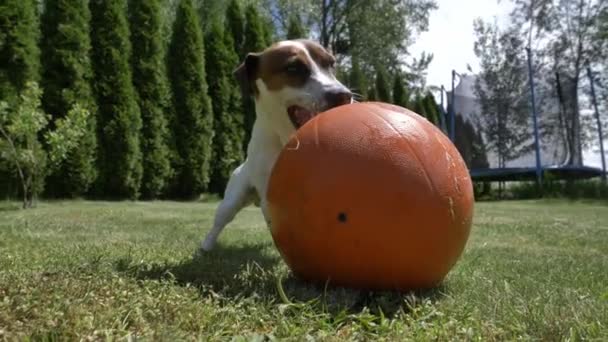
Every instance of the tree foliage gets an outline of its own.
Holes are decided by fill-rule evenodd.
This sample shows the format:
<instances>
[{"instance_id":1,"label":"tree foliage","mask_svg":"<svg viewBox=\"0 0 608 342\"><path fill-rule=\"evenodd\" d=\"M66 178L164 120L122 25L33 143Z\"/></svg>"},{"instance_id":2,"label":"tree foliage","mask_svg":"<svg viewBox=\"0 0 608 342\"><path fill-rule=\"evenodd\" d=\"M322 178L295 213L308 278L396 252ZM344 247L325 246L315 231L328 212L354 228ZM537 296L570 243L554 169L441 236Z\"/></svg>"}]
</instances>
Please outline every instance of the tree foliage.
<instances>
[{"instance_id":1,"label":"tree foliage","mask_svg":"<svg viewBox=\"0 0 608 342\"><path fill-rule=\"evenodd\" d=\"M241 58L244 50L244 40L245 36L244 32L245 28L245 18L242 6L240 0L230 0L226 10L225 19L225 30L226 34L231 36L233 41L233 51L237 54L237 58Z\"/></svg>"},{"instance_id":2,"label":"tree foliage","mask_svg":"<svg viewBox=\"0 0 608 342\"><path fill-rule=\"evenodd\" d=\"M523 52L524 43L516 31L510 31L500 32L496 26L487 24L479 20L474 23L477 37L474 47L475 54L480 60L481 70L475 82L474 91L478 99L481 113L479 126L483 131L486 142L486 149L497 154L500 167L504 167L506 162L517 158L527 151L526 141L530 138L529 105L527 94L527 83L526 62Z\"/></svg>"},{"instance_id":3,"label":"tree foliage","mask_svg":"<svg viewBox=\"0 0 608 342\"><path fill-rule=\"evenodd\" d=\"M374 85L370 85L367 90L367 101L377 101L378 99L377 93L376 89Z\"/></svg>"},{"instance_id":4,"label":"tree foliage","mask_svg":"<svg viewBox=\"0 0 608 342\"><path fill-rule=\"evenodd\" d=\"M264 13L260 13L260 18L262 26L262 30L264 45L266 46L270 46L277 39L275 27L272 21L268 16L263 14Z\"/></svg>"},{"instance_id":5,"label":"tree foliage","mask_svg":"<svg viewBox=\"0 0 608 342\"><path fill-rule=\"evenodd\" d=\"M359 0L261 0L264 4L263 8L272 19L279 30L287 32L291 15L297 13L305 27L309 28L311 37L317 40L336 55L339 65L349 65L351 58L357 57L364 62L360 66L366 77L371 78L375 73L374 66L381 65L390 66L391 69L406 70L415 65L414 60L408 60L409 53L408 47L412 45L417 34L427 29L429 13L438 7L434 0L381 0L377 1ZM428 55L424 59L430 59Z\"/></svg>"},{"instance_id":6,"label":"tree foliage","mask_svg":"<svg viewBox=\"0 0 608 342\"><path fill-rule=\"evenodd\" d=\"M175 109L175 115L171 123L174 134L177 156L174 167L176 174L171 191L172 195L184 198L191 198L206 190L209 183L213 133L213 116L210 97L208 95L208 86L206 81L205 54L203 38L198 16L191 0L182 0L178 6L169 53L169 72L171 84L173 91L173 105Z\"/></svg>"},{"instance_id":7,"label":"tree foliage","mask_svg":"<svg viewBox=\"0 0 608 342\"><path fill-rule=\"evenodd\" d=\"M18 96L25 88L28 81L39 81L40 65L40 52L38 44L40 32L39 27L39 20L37 10L37 0L4 0L0 5L0 39L0 99L9 100L18 100Z\"/></svg>"},{"instance_id":8,"label":"tree foliage","mask_svg":"<svg viewBox=\"0 0 608 342\"><path fill-rule=\"evenodd\" d=\"M11 106L15 106L19 99L19 94L23 92L28 81L38 81L40 68L39 57L40 53L38 44L39 36L39 21L36 9L36 0L3 0L0 5L0 100L5 101ZM8 189L7 193L13 195L18 189L14 186L19 182L10 171L0 167L0 183L3 189Z\"/></svg>"},{"instance_id":9,"label":"tree foliage","mask_svg":"<svg viewBox=\"0 0 608 342\"><path fill-rule=\"evenodd\" d=\"M243 160L242 140L243 136L242 132L243 124L238 85L233 81L232 72L237 62L237 57L232 48L234 44L231 35L224 31L219 21L215 21L211 26L205 38L206 64L208 70L207 75L207 81L209 88L209 95L212 99L214 136L213 143L211 174L209 191L219 194L223 194L225 187L232 172Z\"/></svg>"},{"instance_id":10,"label":"tree foliage","mask_svg":"<svg viewBox=\"0 0 608 342\"><path fill-rule=\"evenodd\" d=\"M303 24L299 14L293 12L289 17L288 25L287 28L286 39L292 39L307 38L308 34L306 29Z\"/></svg>"},{"instance_id":11,"label":"tree foliage","mask_svg":"<svg viewBox=\"0 0 608 342\"><path fill-rule=\"evenodd\" d=\"M12 166L17 174L22 186L23 208L28 208L32 206L37 196L43 189L45 176L56 168L79 143L81 138L87 133L87 129L89 112L78 104L74 105L63 118L56 120L54 129L43 133L49 122L50 116L41 111L41 98L42 92L37 83L30 81L20 95L17 106L10 106L6 101L0 101L0 158ZM39 135L43 135L45 144L49 147L46 151L39 140Z\"/></svg>"},{"instance_id":12,"label":"tree foliage","mask_svg":"<svg viewBox=\"0 0 608 342\"><path fill-rule=\"evenodd\" d=\"M145 1L130 1L130 16L131 38L133 50L131 58L133 74L133 83L138 95L137 99L140 108L142 121L141 142L143 169L141 192L144 198L157 198L165 189L172 174L169 143L170 135L166 114L171 110L171 100L165 66L164 49L161 39L162 22L161 13L161 5L159 0L149 0Z\"/></svg>"},{"instance_id":13,"label":"tree foliage","mask_svg":"<svg viewBox=\"0 0 608 342\"><path fill-rule=\"evenodd\" d=\"M392 102L390 90L390 85L388 76L386 72L383 68L377 68L376 76L375 81L375 88L378 100L389 103Z\"/></svg>"},{"instance_id":14,"label":"tree foliage","mask_svg":"<svg viewBox=\"0 0 608 342\"><path fill-rule=\"evenodd\" d=\"M44 111L51 114L53 118L51 125L57 120L64 117L77 102L91 113L86 126L87 134L83 135L81 140L77 147L73 149L56 171L47 178L47 193L54 196L69 197L81 196L86 194L97 177L96 160L97 141L96 128L96 108L95 101L91 87L92 75L91 62L89 56L91 49L89 33L90 29L89 24L91 19L89 9L86 3L80 0L46 0L42 20L42 38L41 42L43 75L41 84L44 90L42 100Z\"/></svg>"},{"instance_id":15,"label":"tree foliage","mask_svg":"<svg viewBox=\"0 0 608 342\"><path fill-rule=\"evenodd\" d=\"M247 53L254 52L259 52L267 47L267 43L264 30L264 25L263 20L256 6L252 4L245 7L245 18L244 37L243 48L239 56L241 60L244 58Z\"/></svg>"},{"instance_id":16,"label":"tree foliage","mask_svg":"<svg viewBox=\"0 0 608 342\"><path fill-rule=\"evenodd\" d=\"M229 2L226 0L193 0L193 5L197 12L200 24L200 26L204 33L208 32L211 28L211 24L216 20L221 19L225 13Z\"/></svg>"},{"instance_id":17,"label":"tree foliage","mask_svg":"<svg viewBox=\"0 0 608 342\"><path fill-rule=\"evenodd\" d=\"M345 0L343 1L327 1L327 3L338 3L329 7L329 12L335 6L342 7L343 19L338 16L329 15L326 20L330 22L326 25L320 25L328 27L326 37L332 50L341 53L345 52L352 56L357 56L371 66L383 65L391 67L391 71L400 70L409 71L415 64L408 51L408 47L412 45L417 34L428 29L428 18L431 11L438 8L434 0L400 0L396 1L388 0L373 1L357 0ZM423 59L431 59L430 54ZM403 59L405 55L411 58Z\"/></svg>"},{"instance_id":18,"label":"tree foliage","mask_svg":"<svg viewBox=\"0 0 608 342\"><path fill-rule=\"evenodd\" d=\"M409 96L401 75L397 74L394 78L393 83L393 88L392 92L393 96L393 104L406 108L409 106Z\"/></svg>"},{"instance_id":19,"label":"tree foliage","mask_svg":"<svg viewBox=\"0 0 608 342\"><path fill-rule=\"evenodd\" d=\"M436 102L435 97L429 92L421 99L423 108L426 114L426 118L437 127L440 127L439 110L438 104Z\"/></svg>"},{"instance_id":20,"label":"tree foliage","mask_svg":"<svg viewBox=\"0 0 608 342\"><path fill-rule=\"evenodd\" d=\"M352 65L349 72L347 84L352 92L356 94L356 98L365 99L367 98L367 84L365 76L362 71L358 59L354 58L352 62Z\"/></svg>"},{"instance_id":21,"label":"tree foliage","mask_svg":"<svg viewBox=\"0 0 608 342\"><path fill-rule=\"evenodd\" d=\"M96 93L98 110L98 172L97 195L133 199L139 196L142 174L142 157L140 145L140 134L142 123L133 85L130 64L131 47L125 9L126 5L125 0L90 0L91 20L92 61L95 77L94 88Z\"/></svg>"},{"instance_id":22,"label":"tree foliage","mask_svg":"<svg viewBox=\"0 0 608 342\"><path fill-rule=\"evenodd\" d=\"M429 13L437 7L434 0L385 0L375 1L353 0L169 0L165 1L105 0L5 0L0 6L0 99L8 103L12 113L28 81L40 81L43 111L53 116L39 134L40 151L50 150L44 132L54 132L76 105L88 112L86 130L76 147L66 150L67 156L46 176L46 195L59 196L93 195L116 198L155 198L165 196L192 198L204 190L221 193L232 170L244 157L256 116L253 97L241 98L233 72L249 52L261 52L277 39L306 37L318 40L338 58L336 76L354 91L358 100L376 100L406 104L403 98L425 95L425 73L432 55L412 56L408 50L417 34L427 29ZM13 194L20 190L10 184L19 184L2 172L0 183ZM390 76L400 74L399 83Z\"/></svg>"},{"instance_id":23,"label":"tree foliage","mask_svg":"<svg viewBox=\"0 0 608 342\"><path fill-rule=\"evenodd\" d=\"M243 49L240 52L239 56L241 61L243 61L247 53L258 52L264 50L267 46L262 19L256 6L250 3L245 9L245 23ZM243 149L246 153L248 143L251 137L251 133L256 116L254 101L250 96L243 99L244 121L244 126L245 134L243 142Z\"/></svg>"},{"instance_id":24,"label":"tree foliage","mask_svg":"<svg viewBox=\"0 0 608 342\"><path fill-rule=\"evenodd\" d=\"M605 65L608 54L608 41L601 38L601 19L608 9L608 2L601 0L511 0L514 6L511 16L513 30L518 30L529 39L535 61L535 70L540 70L536 76L547 84L555 85L558 76L561 84L560 104L567 143L568 155L567 163L580 165L582 161L582 148L585 143L585 129L581 122L581 110L583 106L579 94L586 63Z\"/></svg>"},{"instance_id":25,"label":"tree foliage","mask_svg":"<svg viewBox=\"0 0 608 342\"><path fill-rule=\"evenodd\" d=\"M414 98L414 99L410 106L412 107L411 110L412 110L416 113L428 119L428 115L426 111L426 107L424 105L423 98L419 95Z\"/></svg>"}]
</instances>

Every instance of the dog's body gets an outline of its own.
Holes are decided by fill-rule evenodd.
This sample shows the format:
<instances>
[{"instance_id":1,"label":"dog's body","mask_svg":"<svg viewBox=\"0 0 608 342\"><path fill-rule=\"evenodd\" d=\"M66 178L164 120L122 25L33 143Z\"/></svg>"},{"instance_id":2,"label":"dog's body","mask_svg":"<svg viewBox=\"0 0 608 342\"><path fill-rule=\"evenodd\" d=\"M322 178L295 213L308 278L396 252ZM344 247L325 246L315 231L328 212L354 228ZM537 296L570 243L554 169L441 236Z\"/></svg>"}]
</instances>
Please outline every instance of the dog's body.
<instances>
[{"instance_id":1,"label":"dog's body","mask_svg":"<svg viewBox=\"0 0 608 342\"><path fill-rule=\"evenodd\" d=\"M277 43L260 53L250 53L234 73L240 81L244 96L254 96L256 113L256 118L249 143L245 162L235 169L227 185L224 197L216 212L213 227L201 244L202 250L209 251L214 247L220 233L242 208L253 203L259 204L268 225L270 224L266 203L266 193L270 174L277 157L295 130L318 113L333 107L352 102L352 93L336 79L333 71L334 59L325 49L318 44L308 40L291 40Z\"/></svg>"}]
</instances>

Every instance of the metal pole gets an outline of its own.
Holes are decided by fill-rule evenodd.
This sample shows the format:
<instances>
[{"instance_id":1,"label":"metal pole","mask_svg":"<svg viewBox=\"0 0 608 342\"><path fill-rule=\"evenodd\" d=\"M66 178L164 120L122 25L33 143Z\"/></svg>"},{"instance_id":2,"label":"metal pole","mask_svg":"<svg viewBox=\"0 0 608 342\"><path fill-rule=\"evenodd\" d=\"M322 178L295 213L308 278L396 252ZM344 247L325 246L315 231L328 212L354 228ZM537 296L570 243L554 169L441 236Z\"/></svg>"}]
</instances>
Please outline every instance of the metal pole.
<instances>
[{"instance_id":1,"label":"metal pole","mask_svg":"<svg viewBox=\"0 0 608 342\"><path fill-rule=\"evenodd\" d=\"M451 142L455 142L455 88L455 80L456 74L455 70L452 70L452 74L451 87L452 90L451 95L451 107L449 112L450 118L450 134L449 134Z\"/></svg>"},{"instance_id":2,"label":"metal pole","mask_svg":"<svg viewBox=\"0 0 608 342\"><path fill-rule=\"evenodd\" d=\"M590 66L588 64L587 69L587 73L591 87L591 95L592 101L594 108L597 125L598 129L600 150L602 166L602 182L606 182L607 178L606 169L606 164L604 151L602 127L598 108L594 86L594 82Z\"/></svg>"},{"instance_id":3,"label":"metal pole","mask_svg":"<svg viewBox=\"0 0 608 342\"><path fill-rule=\"evenodd\" d=\"M532 67L532 56L530 47L526 48L528 63L529 80L530 86L530 98L532 111L535 146L536 162L536 172L538 186L542 188L542 170L540 154L539 134L538 129L537 115L535 102L534 81Z\"/></svg>"},{"instance_id":4,"label":"metal pole","mask_svg":"<svg viewBox=\"0 0 608 342\"><path fill-rule=\"evenodd\" d=\"M446 121L446 113L444 105L444 95L445 89L443 85L441 85L440 92L440 103L441 111L439 117L440 115L440 123L441 129L445 132L443 133L447 132L447 129L445 121Z\"/></svg>"}]
</instances>

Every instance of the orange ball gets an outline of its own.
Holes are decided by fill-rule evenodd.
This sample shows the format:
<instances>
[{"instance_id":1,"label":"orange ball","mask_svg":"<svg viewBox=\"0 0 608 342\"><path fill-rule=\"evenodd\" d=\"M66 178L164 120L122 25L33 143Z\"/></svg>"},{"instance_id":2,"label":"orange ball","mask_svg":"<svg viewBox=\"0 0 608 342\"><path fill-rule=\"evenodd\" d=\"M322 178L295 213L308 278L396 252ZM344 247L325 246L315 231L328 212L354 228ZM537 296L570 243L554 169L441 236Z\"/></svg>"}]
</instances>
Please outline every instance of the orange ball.
<instances>
[{"instance_id":1,"label":"orange ball","mask_svg":"<svg viewBox=\"0 0 608 342\"><path fill-rule=\"evenodd\" d=\"M267 197L273 240L286 263L297 277L310 281L350 287L380 290L408 290L434 287L441 282L460 257L469 236L474 206L473 187L467 167L454 145L438 128L421 116L404 108L377 102L367 102L339 106L318 115L297 130L279 156L271 174Z\"/></svg>"}]
</instances>

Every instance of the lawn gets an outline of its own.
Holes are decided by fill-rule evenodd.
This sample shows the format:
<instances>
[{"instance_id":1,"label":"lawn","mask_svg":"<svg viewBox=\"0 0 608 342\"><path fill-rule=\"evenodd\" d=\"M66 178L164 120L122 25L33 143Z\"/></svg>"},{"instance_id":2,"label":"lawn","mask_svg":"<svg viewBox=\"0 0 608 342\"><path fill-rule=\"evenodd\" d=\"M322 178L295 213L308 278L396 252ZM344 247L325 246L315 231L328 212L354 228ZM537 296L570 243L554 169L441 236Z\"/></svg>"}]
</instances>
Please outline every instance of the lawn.
<instances>
[{"instance_id":1,"label":"lawn","mask_svg":"<svg viewBox=\"0 0 608 342\"><path fill-rule=\"evenodd\" d=\"M251 207L241 212L221 237L218 249L207 255L193 258L193 252L211 223L216 203L63 201L41 203L35 210L19 211L17 203L0 203L0 339L100 340L133 337L149 340L266 340L274 338L296 340L527 340L608 340L608 204L595 202L542 201L477 203L473 229L466 251L441 287L431 291L415 293L372 293L343 289L317 287L293 279L278 255L257 208ZM279 283L290 302L280 299Z\"/></svg>"}]
</instances>

